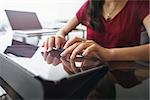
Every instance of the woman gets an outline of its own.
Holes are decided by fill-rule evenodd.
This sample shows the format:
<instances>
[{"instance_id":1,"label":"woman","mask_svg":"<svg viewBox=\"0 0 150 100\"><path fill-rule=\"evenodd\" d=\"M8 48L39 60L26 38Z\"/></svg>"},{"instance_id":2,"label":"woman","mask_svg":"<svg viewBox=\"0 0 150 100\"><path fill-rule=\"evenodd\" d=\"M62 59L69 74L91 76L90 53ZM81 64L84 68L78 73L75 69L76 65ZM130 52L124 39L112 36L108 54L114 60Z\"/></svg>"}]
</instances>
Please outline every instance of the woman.
<instances>
[{"instance_id":1,"label":"woman","mask_svg":"<svg viewBox=\"0 0 150 100\"><path fill-rule=\"evenodd\" d=\"M56 36L52 37L50 37L44 42L44 46L47 50L51 50L53 47L66 49L61 53L61 56L65 56L70 55L70 58L73 59L75 58L77 54L82 53L83 56L96 56L106 61L125 61L136 60L149 61L149 49L150 45L149 44L143 45L140 46L140 41L141 25L143 24L145 27L150 37L150 23L149 4L149 0L145 0L141 1L137 0L87 0L72 19L66 24L66 26L61 29ZM87 27L87 40L83 40L83 39L77 37L66 42L65 37L66 35L78 25L81 23ZM47 54L45 51L45 59L47 58Z\"/></svg>"},{"instance_id":2,"label":"woman","mask_svg":"<svg viewBox=\"0 0 150 100\"><path fill-rule=\"evenodd\" d=\"M95 56L102 59L106 61L133 61L138 60L145 61L149 61L149 50L150 44L142 45L140 45L140 41L141 25L143 24L145 27L149 36L150 36L150 23L149 4L149 0L94 0L87 0L72 19L66 24L66 26L61 29L56 36L52 37L50 37L45 41L43 46L45 47L47 52L53 48L53 47L66 49L62 52L61 56L65 56L69 55L71 59L74 59L76 55L82 53L83 56ZM90 100L92 98L96 98L98 100L97 98L109 98L110 99L115 98L115 91L113 81L114 81L112 77L110 79L109 75L105 75L105 76L98 84L97 88L90 93L87 98ZM80 38L75 38L71 39L68 41L66 41L65 36L72 30L80 23L86 26L87 28L87 40L84 40ZM125 76L126 76L130 79L138 83L134 77L130 77L135 72L127 73L129 72L120 71L116 71L118 72L114 72L115 76L121 76L121 78L117 79L120 83L120 80L124 82L124 75ZM45 60L50 64L48 54L46 51L44 54ZM122 66L125 62L119 62ZM110 66L112 68L114 64L111 63ZM129 82L125 78L125 81ZM117 65L120 67L118 63ZM119 75L117 75L118 73L119 72ZM126 66L129 67L129 65Z\"/></svg>"}]
</instances>

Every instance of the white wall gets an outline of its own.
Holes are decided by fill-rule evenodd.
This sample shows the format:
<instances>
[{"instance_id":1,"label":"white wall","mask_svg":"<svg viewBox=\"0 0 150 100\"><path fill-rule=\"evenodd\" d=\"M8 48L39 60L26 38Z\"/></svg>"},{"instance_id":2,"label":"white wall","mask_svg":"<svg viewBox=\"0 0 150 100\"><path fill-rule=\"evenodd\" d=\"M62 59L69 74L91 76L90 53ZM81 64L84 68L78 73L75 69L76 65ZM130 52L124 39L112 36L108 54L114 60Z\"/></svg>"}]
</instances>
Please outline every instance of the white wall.
<instances>
[{"instance_id":1,"label":"white wall","mask_svg":"<svg viewBox=\"0 0 150 100\"><path fill-rule=\"evenodd\" d=\"M69 19L74 15L75 15L76 12L80 7L86 0L0 0L0 15L1 15L5 12L1 12L5 9L17 10L28 11L32 11L37 12L37 14L39 18L43 25L46 25L48 21L49 22L54 21L54 20ZM3 16L5 16L4 14Z\"/></svg>"}]
</instances>

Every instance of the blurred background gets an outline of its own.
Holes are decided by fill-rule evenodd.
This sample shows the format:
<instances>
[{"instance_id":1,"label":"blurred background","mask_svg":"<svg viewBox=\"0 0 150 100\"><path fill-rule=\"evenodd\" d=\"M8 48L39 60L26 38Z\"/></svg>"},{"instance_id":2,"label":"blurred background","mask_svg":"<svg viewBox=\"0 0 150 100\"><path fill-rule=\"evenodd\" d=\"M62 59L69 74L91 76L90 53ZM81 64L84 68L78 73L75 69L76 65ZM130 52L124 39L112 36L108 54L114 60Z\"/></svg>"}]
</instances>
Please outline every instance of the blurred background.
<instances>
[{"instance_id":1,"label":"blurred background","mask_svg":"<svg viewBox=\"0 0 150 100\"><path fill-rule=\"evenodd\" d=\"M44 27L48 27L50 23L56 20L67 20L74 16L77 11L83 3L86 0L0 0L0 11L1 21L0 19L1 24L5 24L6 21L5 16L4 10L7 9L12 10L27 11L36 12L40 21Z\"/></svg>"},{"instance_id":2,"label":"blurred background","mask_svg":"<svg viewBox=\"0 0 150 100\"><path fill-rule=\"evenodd\" d=\"M19 41L22 41L22 38L14 36L12 30L5 12L5 10L10 10L23 11L32 12L36 12L38 18L43 28L47 28L55 26L57 24L59 24L55 22L62 21L64 21L65 22L75 15L78 10L80 7L86 0L0 0L0 51L4 51L8 45L11 45L11 41L10 41L12 38ZM37 45L39 44L39 41L42 43L47 36L43 36L41 39L41 40L38 40L37 37L27 38L26 37L26 42L30 44ZM1 100L1 96L3 99L3 96L5 97L6 94L6 93L0 86L0 100ZM81 36L80 31L79 32L75 32L71 33L73 35L79 33L78 35ZM4 98L4 100L6 99Z\"/></svg>"},{"instance_id":3,"label":"blurred background","mask_svg":"<svg viewBox=\"0 0 150 100\"><path fill-rule=\"evenodd\" d=\"M57 22L66 22L72 17L73 17L81 6L86 0L0 0L0 32L8 30L11 30L11 28L5 12L5 10L10 10L23 11L32 12L36 12L37 15L39 20L42 25L43 28L49 28L54 26L59 23L55 23ZM36 40L36 37L31 37L33 38L28 38L26 39L27 43L33 44L35 45L39 44L36 42L40 40ZM74 34L70 33L71 37L75 35L80 36L84 35L83 34L79 34L83 32L76 32L72 33ZM15 39L21 41L22 39L18 37L12 37ZM64 25L66 24L64 23L63 23Z\"/></svg>"}]
</instances>

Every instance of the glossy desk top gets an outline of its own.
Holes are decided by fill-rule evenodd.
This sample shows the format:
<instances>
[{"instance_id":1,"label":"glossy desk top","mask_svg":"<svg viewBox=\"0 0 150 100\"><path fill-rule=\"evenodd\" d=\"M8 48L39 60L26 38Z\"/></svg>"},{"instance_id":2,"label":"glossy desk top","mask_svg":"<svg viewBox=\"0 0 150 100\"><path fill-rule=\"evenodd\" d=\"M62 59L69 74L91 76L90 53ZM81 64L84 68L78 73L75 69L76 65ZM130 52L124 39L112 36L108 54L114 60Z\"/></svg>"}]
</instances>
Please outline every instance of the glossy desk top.
<instances>
[{"instance_id":1,"label":"glossy desk top","mask_svg":"<svg viewBox=\"0 0 150 100\"><path fill-rule=\"evenodd\" d=\"M69 59L65 58L59 56L60 52L56 50L52 50L52 51L48 53L48 60L50 60L46 62L43 57L43 55L40 50L39 48L35 53L32 58L16 57L13 56L9 54L8 55L2 54L5 58L6 56L8 60L9 58L9 61L16 64L22 68L26 69L27 70L32 74L36 76L39 76L47 80L54 81L58 81L64 78L67 78L72 77L77 75L86 73L86 72L102 68L107 66L102 61L96 58L85 58L87 59L82 58L78 58L74 60ZM47 63L48 62L50 63Z\"/></svg>"},{"instance_id":2,"label":"glossy desk top","mask_svg":"<svg viewBox=\"0 0 150 100\"><path fill-rule=\"evenodd\" d=\"M95 87L98 88L99 88L102 93L104 91L101 91L101 90L109 88L110 84L114 84L112 85L118 84L122 86L124 88L132 88L137 86L141 84L144 80L149 79L149 63L145 63L137 61L127 61L111 62L107 62L107 63L99 59L95 58L90 59L84 58L86 59L80 58L74 60L70 60L67 58L63 58L59 56L59 52L56 50L51 51L53 52L48 53L49 60L48 63L44 60L43 55L40 50L41 49L38 49L32 58L15 57L4 55L6 54L1 54L1 56L6 57L10 59L10 61L15 62L18 66L22 66L25 69L32 73L33 75L42 77L43 78L47 80L55 81L62 80L60 79L71 77L77 75L82 74L85 72L86 72L99 69L108 66L109 69L108 74L107 72L102 80L100 80L100 84L98 82L98 86ZM93 95L92 91L89 95ZM101 85L103 83L105 83L105 85ZM91 96L88 97L91 98ZM100 88L103 87L102 89Z\"/></svg>"}]
</instances>

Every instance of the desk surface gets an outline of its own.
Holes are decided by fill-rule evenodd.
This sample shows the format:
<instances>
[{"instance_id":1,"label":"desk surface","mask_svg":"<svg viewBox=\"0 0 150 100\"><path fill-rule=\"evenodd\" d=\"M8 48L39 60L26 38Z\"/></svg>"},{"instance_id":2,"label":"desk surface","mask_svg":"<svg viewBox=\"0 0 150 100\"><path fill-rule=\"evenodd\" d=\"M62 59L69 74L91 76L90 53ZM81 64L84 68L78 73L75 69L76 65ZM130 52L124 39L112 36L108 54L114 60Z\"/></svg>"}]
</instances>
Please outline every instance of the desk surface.
<instances>
[{"instance_id":1,"label":"desk surface","mask_svg":"<svg viewBox=\"0 0 150 100\"><path fill-rule=\"evenodd\" d=\"M9 61L13 63L17 66L24 69L29 71L29 72L35 76L39 76L47 80L52 81L58 81L64 78L67 78L72 77L76 75L84 73L90 70L95 70L104 66L100 66L103 65L103 62L98 59L93 60L91 59L82 59L79 61L70 60L70 61L65 58L59 57L58 55L59 51L55 50L51 51L52 52L48 54L49 62L51 62L51 65L50 63L48 64L44 59L41 52L41 49L39 48L32 57L33 58L16 57L15 56L2 54L2 56L4 56L8 58L8 62ZM92 67L89 67L90 66Z\"/></svg>"},{"instance_id":2,"label":"desk surface","mask_svg":"<svg viewBox=\"0 0 150 100\"><path fill-rule=\"evenodd\" d=\"M129 61L122 61L118 62L109 62L109 71L102 80L99 81L96 87L88 96L89 99L95 99L99 98L108 99L112 99L116 98L118 100L149 100L149 75L150 77L149 70L149 63Z\"/></svg>"},{"instance_id":3,"label":"desk surface","mask_svg":"<svg viewBox=\"0 0 150 100\"><path fill-rule=\"evenodd\" d=\"M116 96L114 88L115 84L119 84L120 85L124 88L132 88L141 84L143 83L141 82L149 78L149 64L145 64L137 62L129 61L125 61L127 62L109 62L109 71L102 80L100 80L97 87L99 91L98 94L100 95L98 96L94 94L97 92L97 88L96 90L96 92L91 92L88 97L89 98L93 98L93 95L98 98L107 98L109 96L109 92L107 91L101 91L104 90L104 89L113 91L114 92L110 93L114 95L109 97L112 98ZM44 60L40 51L39 49L32 58L28 58L12 57L7 56L3 54L1 54L1 56L8 57L11 61L16 63L21 66L26 70L30 72L33 76L40 76L45 79L47 80L56 81L61 79L65 77L69 77L71 75L75 74L79 72L79 74L82 70L87 70L86 68L93 66L101 65L103 62L99 60L100 61L94 61L84 60L85 62L85 64L81 64L81 62L74 63L72 64L75 68L71 68L73 67L67 64L69 63L67 62L62 59L61 60L57 59L58 57L54 58L56 59L52 59L52 55L49 55L49 57L54 61L50 62L53 64L47 64ZM3 71L2 66L0 66L0 71ZM0 63L3 63L3 60L0 60ZM97 67L92 67L93 69ZM92 81L88 81L91 83L92 83ZM0 72L0 73L4 73L5 72ZM76 67L75 66L74 64L76 64ZM82 67L81 66L81 65L84 66ZM86 65L87 66L85 66L82 65ZM61 62L64 61L63 63ZM102 92L102 96L101 94Z\"/></svg>"}]
</instances>

